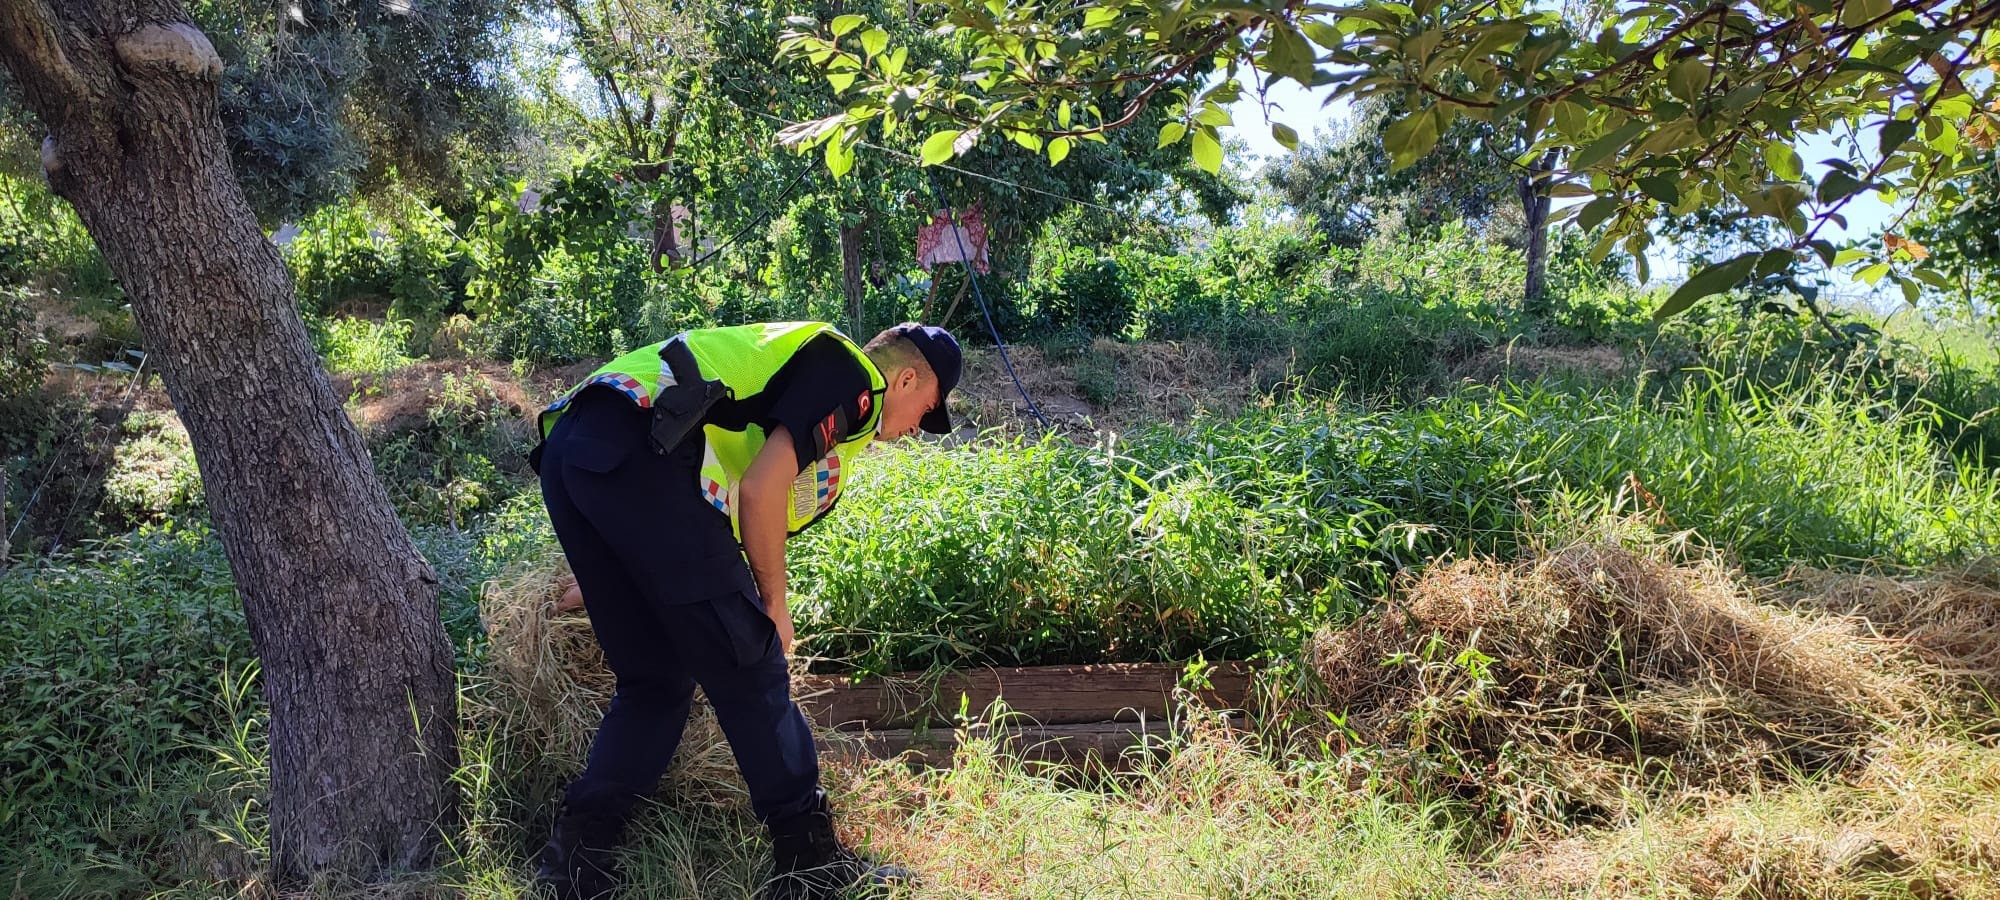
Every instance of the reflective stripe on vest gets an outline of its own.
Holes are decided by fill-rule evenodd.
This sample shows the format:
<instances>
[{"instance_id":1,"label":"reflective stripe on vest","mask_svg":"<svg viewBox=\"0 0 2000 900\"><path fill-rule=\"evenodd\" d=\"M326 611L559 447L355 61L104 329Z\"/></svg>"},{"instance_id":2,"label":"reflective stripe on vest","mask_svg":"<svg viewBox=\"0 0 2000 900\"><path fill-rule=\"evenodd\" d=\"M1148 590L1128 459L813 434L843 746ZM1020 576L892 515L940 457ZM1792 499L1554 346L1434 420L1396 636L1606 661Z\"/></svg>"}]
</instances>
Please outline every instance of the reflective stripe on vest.
<instances>
[{"instance_id":1,"label":"reflective stripe on vest","mask_svg":"<svg viewBox=\"0 0 2000 900\"><path fill-rule=\"evenodd\" d=\"M743 400L760 393L806 341L823 334L832 336L860 362L869 379L871 391L861 411L860 436L838 443L794 479L786 502L788 534L797 534L833 508L852 463L873 439L880 422L880 397L887 383L872 361L854 342L829 324L814 322L760 324L688 331L669 340L685 341L704 377L723 382L735 400ZM767 439L761 426L752 422L739 431L704 423L704 457L697 476L697 488L710 504L727 516L740 539L737 496L741 478ZM673 377L658 355L665 341L632 350L606 364L551 404L540 416L541 433L545 439L571 400L585 388L602 383L619 391L640 408L650 408L663 385L673 385Z\"/></svg>"}]
</instances>

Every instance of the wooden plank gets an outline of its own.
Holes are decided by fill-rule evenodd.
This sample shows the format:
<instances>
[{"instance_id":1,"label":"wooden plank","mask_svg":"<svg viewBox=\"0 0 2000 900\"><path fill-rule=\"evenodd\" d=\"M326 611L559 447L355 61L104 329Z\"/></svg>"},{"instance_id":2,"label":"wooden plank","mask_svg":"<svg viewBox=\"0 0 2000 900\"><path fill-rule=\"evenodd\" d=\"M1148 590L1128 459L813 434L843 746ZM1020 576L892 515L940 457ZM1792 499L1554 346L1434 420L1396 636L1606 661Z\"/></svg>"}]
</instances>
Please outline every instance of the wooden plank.
<instances>
[{"instance_id":1,"label":"wooden plank","mask_svg":"<svg viewBox=\"0 0 2000 900\"><path fill-rule=\"evenodd\" d=\"M1174 664L1105 664L956 671L933 677L918 675L866 679L856 684L833 676L803 676L794 682L794 694L809 717L823 728L876 730L952 725L961 708L961 696L972 716L980 716L995 699L1004 699L1009 708L1029 722L1046 726L1166 719L1185 667ZM1198 696L1203 705L1216 709L1245 709L1256 666L1247 662L1218 663L1209 677L1212 688Z\"/></svg>"}]
</instances>

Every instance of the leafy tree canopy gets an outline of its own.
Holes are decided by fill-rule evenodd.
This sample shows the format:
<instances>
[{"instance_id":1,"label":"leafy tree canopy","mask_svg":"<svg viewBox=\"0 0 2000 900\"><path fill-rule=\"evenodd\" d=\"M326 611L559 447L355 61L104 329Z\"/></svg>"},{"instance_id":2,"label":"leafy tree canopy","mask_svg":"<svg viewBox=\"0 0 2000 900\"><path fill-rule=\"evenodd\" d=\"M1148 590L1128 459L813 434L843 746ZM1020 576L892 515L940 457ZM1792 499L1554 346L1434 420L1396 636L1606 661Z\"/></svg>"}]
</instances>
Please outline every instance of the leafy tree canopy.
<instances>
[{"instance_id":1,"label":"leafy tree canopy","mask_svg":"<svg viewBox=\"0 0 2000 900\"><path fill-rule=\"evenodd\" d=\"M1365 0L1350 4L1224 0L1115 0L1085 4L1006 3L1002 0L935 0L921 4L940 23L932 34L952 51L937 65L912 65L908 48L858 14L792 21L783 49L816 65L847 103L844 111L792 136L803 143L850 145L868 131L918 133L926 162L940 162L969 151L987 134L1027 143L1058 164L1082 141L1101 141L1157 106L1167 110L1157 136L1162 146L1186 142L1195 162L1213 172L1221 163L1220 128L1232 124L1227 107L1242 95L1235 75L1253 72L1264 86L1286 79L1355 99L1397 98L1408 111L1383 130L1384 146L1399 169L1427 156L1457 122L1523 118L1530 143L1521 156L1557 152L1554 195L1590 198L1567 213L1586 229L1603 228L1593 254L1645 253L1655 219L1728 204L1779 224L1788 240L1723 260L1694 273L1659 311L1665 316L1746 280L1787 272L1812 257L1829 266L1855 261L1822 234L1852 198L1870 189L1891 197L1913 197L1962 174L2000 135L1992 79L2000 4L1963 0L1734 0L1624 3L1593 33L1578 31L1558 8L1519 0ZM1898 240L1860 252L1864 279L1892 279L1914 298L1923 278L1916 254ZM1844 140L1843 157L1808 162L1795 151L1801 135L1832 131ZM1295 147L1292 129L1274 125L1274 138Z\"/></svg>"}]
</instances>

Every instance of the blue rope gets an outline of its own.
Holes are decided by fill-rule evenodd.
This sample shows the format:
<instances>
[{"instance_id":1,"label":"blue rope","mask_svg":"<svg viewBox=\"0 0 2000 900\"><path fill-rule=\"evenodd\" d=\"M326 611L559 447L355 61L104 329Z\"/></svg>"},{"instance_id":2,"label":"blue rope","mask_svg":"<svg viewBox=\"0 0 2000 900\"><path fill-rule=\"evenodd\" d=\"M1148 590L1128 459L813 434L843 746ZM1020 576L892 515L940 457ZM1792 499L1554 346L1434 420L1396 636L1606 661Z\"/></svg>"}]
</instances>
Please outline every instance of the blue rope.
<instances>
[{"instance_id":1,"label":"blue rope","mask_svg":"<svg viewBox=\"0 0 2000 900\"><path fill-rule=\"evenodd\" d=\"M938 183L934 171L928 174L929 183L940 205L945 211L968 278L985 321L1008 374L1036 420L1045 428L1053 427L1032 398L1013 367L1004 342L1000 335L973 268L971 255L959 226L959 219Z\"/></svg>"}]
</instances>

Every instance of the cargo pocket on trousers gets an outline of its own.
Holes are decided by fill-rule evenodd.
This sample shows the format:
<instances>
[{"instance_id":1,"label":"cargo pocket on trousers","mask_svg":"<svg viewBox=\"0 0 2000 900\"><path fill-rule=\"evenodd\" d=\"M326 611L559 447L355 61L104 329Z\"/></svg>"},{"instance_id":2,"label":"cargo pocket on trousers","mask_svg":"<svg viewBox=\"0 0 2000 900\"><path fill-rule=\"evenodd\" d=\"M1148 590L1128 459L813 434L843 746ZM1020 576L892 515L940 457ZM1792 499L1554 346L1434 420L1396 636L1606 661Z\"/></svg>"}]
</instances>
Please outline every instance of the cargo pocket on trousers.
<instances>
[{"instance_id":1,"label":"cargo pocket on trousers","mask_svg":"<svg viewBox=\"0 0 2000 900\"><path fill-rule=\"evenodd\" d=\"M730 652L737 668L749 667L781 655L774 623L764 611L756 593L744 591L735 591L714 596L709 602L728 640Z\"/></svg>"}]
</instances>

